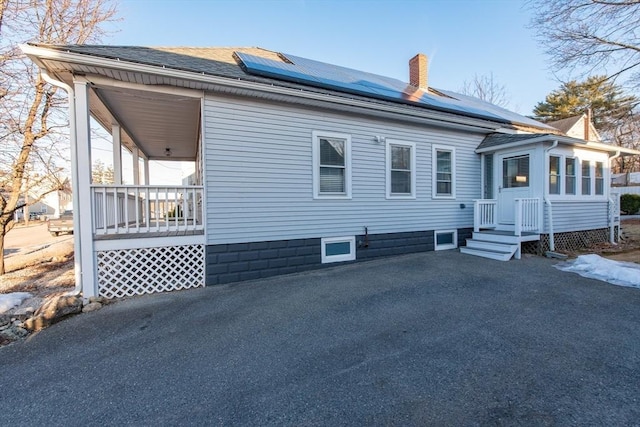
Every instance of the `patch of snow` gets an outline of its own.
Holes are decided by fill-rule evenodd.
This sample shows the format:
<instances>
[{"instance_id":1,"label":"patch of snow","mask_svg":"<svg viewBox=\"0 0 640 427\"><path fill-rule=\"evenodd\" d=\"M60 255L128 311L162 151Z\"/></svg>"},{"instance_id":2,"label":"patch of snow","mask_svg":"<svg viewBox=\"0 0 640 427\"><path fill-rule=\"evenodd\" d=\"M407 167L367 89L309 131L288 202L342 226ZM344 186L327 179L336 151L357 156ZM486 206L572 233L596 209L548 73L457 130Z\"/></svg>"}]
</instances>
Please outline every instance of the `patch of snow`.
<instances>
[{"instance_id":1,"label":"patch of snow","mask_svg":"<svg viewBox=\"0 0 640 427\"><path fill-rule=\"evenodd\" d=\"M24 292L13 292L15 293L0 294L0 314L5 313L11 309L20 305L22 301L32 296L30 293Z\"/></svg>"},{"instance_id":2,"label":"patch of snow","mask_svg":"<svg viewBox=\"0 0 640 427\"><path fill-rule=\"evenodd\" d=\"M565 271L574 272L584 277L605 281L616 285L640 288L640 265L635 263L610 260L595 254L577 256L575 260L569 261L555 265L556 268Z\"/></svg>"}]
</instances>

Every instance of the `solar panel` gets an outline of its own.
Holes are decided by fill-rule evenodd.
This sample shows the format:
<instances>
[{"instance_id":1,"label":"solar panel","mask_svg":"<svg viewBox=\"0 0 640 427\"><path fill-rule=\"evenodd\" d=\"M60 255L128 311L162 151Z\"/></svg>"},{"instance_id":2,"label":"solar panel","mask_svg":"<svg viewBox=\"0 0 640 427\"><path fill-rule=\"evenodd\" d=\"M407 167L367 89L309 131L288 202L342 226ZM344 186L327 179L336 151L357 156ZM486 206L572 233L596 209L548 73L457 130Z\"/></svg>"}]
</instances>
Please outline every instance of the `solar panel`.
<instances>
[{"instance_id":1,"label":"solar panel","mask_svg":"<svg viewBox=\"0 0 640 427\"><path fill-rule=\"evenodd\" d=\"M406 104L426 106L438 110L457 113L469 116L503 122L519 121L481 107L480 105L453 98L433 95L409 85L399 80L374 74L312 60L292 55L283 55L288 62L272 60L257 56L239 52L235 52L242 62L246 71L251 74L283 80L343 92ZM506 112L524 119L526 118L504 110Z\"/></svg>"}]
</instances>

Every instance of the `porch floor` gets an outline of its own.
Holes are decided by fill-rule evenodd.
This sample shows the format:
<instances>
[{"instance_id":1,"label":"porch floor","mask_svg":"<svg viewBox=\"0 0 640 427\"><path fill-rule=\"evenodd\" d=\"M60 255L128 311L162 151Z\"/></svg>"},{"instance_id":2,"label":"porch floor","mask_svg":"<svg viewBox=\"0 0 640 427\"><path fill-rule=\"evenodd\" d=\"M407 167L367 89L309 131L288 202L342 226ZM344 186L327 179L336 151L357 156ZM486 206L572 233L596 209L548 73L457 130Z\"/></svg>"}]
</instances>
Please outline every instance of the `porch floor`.
<instances>
[{"instance_id":1,"label":"porch floor","mask_svg":"<svg viewBox=\"0 0 640 427\"><path fill-rule=\"evenodd\" d=\"M475 233L486 234L506 236L516 237L515 232L508 230L501 230L485 229ZM522 232L520 237L520 241L535 241L540 239L540 233L536 232Z\"/></svg>"},{"instance_id":2,"label":"porch floor","mask_svg":"<svg viewBox=\"0 0 640 427\"><path fill-rule=\"evenodd\" d=\"M204 230L171 230L167 231L157 231L149 232L129 233L107 234L94 234L94 240L115 240L128 239L147 238L168 237L185 236L204 235Z\"/></svg>"}]
</instances>

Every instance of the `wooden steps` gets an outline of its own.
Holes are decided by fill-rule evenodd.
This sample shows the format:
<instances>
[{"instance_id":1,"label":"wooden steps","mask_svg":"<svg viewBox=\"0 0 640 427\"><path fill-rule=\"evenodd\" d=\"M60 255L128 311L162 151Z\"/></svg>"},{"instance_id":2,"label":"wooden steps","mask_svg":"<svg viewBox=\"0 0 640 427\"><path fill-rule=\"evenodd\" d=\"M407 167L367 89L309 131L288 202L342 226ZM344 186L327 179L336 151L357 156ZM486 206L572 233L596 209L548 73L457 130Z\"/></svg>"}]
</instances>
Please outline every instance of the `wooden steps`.
<instances>
[{"instance_id":1,"label":"wooden steps","mask_svg":"<svg viewBox=\"0 0 640 427\"><path fill-rule=\"evenodd\" d=\"M467 240L467 246L459 248L461 253L502 261L509 261L514 255L516 259L520 259L521 241L528 241L539 240L539 234L531 233L524 234L521 236L515 236L514 232L491 230L484 230L486 231L474 232L472 238Z\"/></svg>"}]
</instances>

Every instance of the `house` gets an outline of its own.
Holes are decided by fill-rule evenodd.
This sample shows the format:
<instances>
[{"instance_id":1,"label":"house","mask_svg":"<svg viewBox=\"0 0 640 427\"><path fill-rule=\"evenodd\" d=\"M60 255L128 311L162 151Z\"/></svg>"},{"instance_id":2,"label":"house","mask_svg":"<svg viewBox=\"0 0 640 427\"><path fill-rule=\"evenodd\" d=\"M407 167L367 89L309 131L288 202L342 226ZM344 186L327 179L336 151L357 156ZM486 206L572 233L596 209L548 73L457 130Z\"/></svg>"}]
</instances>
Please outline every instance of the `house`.
<instances>
[{"instance_id":1,"label":"house","mask_svg":"<svg viewBox=\"0 0 640 427\"><path fill-rule=\"evenodd\" d=\"M458 248L487 257L508 259L530 246L539 251L556 247L588 239L602 240L615 239L617 201L609 189L609 164L613 157L640 153L568 136L548 125L467 96L429 86L426 56L419 54L409 61L409 83L295 56L257 48L160 48L105 46L53 46L29 44L21 48L39 66L45 79L69 92L74 186L77 277L86 298L93 295L113 297L254 279L397 254ZM91 184L89 116L113 134L114 185ZM149 182L148 161L153 159L194 161L195 173L189 185L159 186ZM134 185L122 185L121 146L133 153Z\"/></svg>"},{"instance_id":2,"label":"house","mask_svg":"<svg viewBox=\"0 0 640 427\"><path fill-rule=\"evenodd\" d=\"M594 126L591 119L591 112L587 110L587 113L555 121L548 122L547 124L559 130L566 135L575 138L591 141L601 142L601 138L598 132Z\"/></svg>"}]
</instances>

